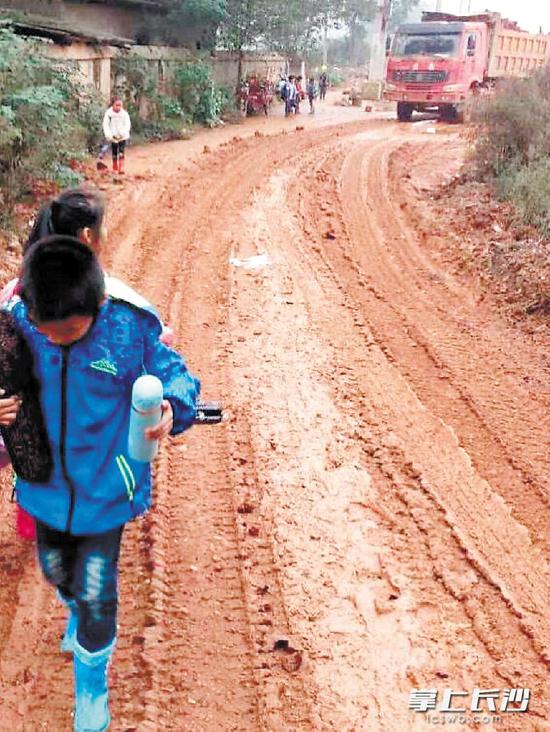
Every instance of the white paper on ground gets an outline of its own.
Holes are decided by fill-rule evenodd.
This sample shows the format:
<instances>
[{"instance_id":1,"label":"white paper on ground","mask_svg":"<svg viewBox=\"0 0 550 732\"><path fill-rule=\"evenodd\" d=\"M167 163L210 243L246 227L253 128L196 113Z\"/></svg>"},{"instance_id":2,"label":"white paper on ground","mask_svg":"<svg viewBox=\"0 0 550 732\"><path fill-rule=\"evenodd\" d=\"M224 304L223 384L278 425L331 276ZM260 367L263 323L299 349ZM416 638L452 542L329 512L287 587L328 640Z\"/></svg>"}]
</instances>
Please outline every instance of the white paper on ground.
<instances>
[{"instance_id":1,"label":"white paper on ground","mask_svg":"<svg viewBox=\"0 0 550 732\"><path fill-rule=\"evenodd\" d=\"M256 255L243 259L239 259L235 257L231 257L229 261L233 266L242 267L246 269L255 269L264 267L270 265L271 261L267 252L262 254Z\"/></svg>"}]
</instances>

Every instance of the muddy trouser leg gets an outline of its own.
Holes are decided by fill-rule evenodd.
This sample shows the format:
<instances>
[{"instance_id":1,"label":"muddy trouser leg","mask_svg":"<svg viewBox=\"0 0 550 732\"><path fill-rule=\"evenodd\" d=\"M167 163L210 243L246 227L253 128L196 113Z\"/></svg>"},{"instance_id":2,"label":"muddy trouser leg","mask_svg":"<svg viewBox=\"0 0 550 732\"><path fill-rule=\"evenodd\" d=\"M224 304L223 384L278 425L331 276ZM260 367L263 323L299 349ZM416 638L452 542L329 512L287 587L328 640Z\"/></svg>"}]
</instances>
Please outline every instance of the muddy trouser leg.
<instances>
[{"instance_id":1,"label":"muddy trouser leg","mask_svg":"<svg viewBox=\"0 0 550 732\"><path fill-rule=\"evenodd\" d=\"M39 563L47 580L57 588L58 597L66 607L68 611L68 618L65 633L61 643L61 651L66 652L72 652L78 625L78 608L73 593L72 585L73 571L77 550L76 542L63 533L52 530L40 522L36 522L37 547Z\"/></svg>"},{"instance_id":2,"label":"muddy trouser leg","mask_svg":"<svg viewBox=\"0 0 550 732\"><path fill-rule=\"evenodd\" d=\"M122 533L122 526L109 532L80 538L73 576L73 591L79 610L79 624L77 636L78 643L89 652L95 652L112 643L115 637L118 594L117 580L118 574L118 563Z\"/></svg>"},{"instance_id":3,"label":"muddy trouser leg","mask_svg":"<svg viewBox=\"0 0 550 732\"><path fill-rule=\"evenodd\" d=\"M119 174L124 174L125 150L126 142L127 141L123 140L118 143L118 166Z\"/></svg>"},{"instance_id":4,"label":"muddy trouser leg","mask_svg":"<svg viewBox=\"0 0 550 732\"><path fill-rule=\"evenodd\" d=\"M37 523L37 540L39 559L46 578L56 585L63 598L71 598L71 602L76 603L77 625L76 637L72 644L75 684L74 732L104 732L109 726L111 718L109 709L108 668L116 642L117 584L119 551L123 527L96 535L77 537L50 529L43 524Z\"/></svg>"},{"instance_id":5,"label":"muddy trouser leg","mask_svg":"<svg viewBox=\"0 0 550 732\"><path fill-rule=\"evenodd\" d=\"M74 573L74 593L79 609L79 625L73 655L75 686L74 732L103 732L110 726L108 668L116 643L117 580L120 545L123 527L95 536L83 537L79 547Z\"/></svg>"},{"instance_id":6,"label":"muddy trouser leg","mask_svg":"<svg viewBox=\"0 0 550 732\"><path fill-rule=\"evenodd\" d=\"M75 536L54 530L37 521L37 546L39 562L46 579L56 587L63 600L76 602L78 612L78 624L77 639L79 644L89 652L94 652L110 644L114 639L116 632L117 594L117 569L122 531L122 527L101 534L89 536Z\"/></svg>"},{"instance_id":7,"label":"muddy trouser leg","mask_svg":"<svg viewBox=\"0 0 550 732\"><path fill-rule=\"evenodd\" d=\"M75 541L68 539L68 535L54 530L38 521L36 523L38 560L44 575L48 582L55 586L63 602L68 605L76 602L73 593L73 572L77 550Z\"/></svg>"},{"instance_id":8,"label":"muddy trouser leg","mask_svg":"<svg viewBox=\"0 0 550 732\"><path fill-rule=\"evenodd\" d=\"M118 169L119 147L119 143L114 141L111 145L112 155L112 162L113 172L116 172Z\"/></svg>"},{"instance_id":9,"label":"muddy trouser leg","mask_svg":"<svg viewBox=\"0 0 550 732\"><path fill-rule=\"evenodd\" d=\"M109 143L105 142L102 142L99 147L98 155L98 159L101 160L105 155L109 147Z\"/></svg>"}]
</instances>

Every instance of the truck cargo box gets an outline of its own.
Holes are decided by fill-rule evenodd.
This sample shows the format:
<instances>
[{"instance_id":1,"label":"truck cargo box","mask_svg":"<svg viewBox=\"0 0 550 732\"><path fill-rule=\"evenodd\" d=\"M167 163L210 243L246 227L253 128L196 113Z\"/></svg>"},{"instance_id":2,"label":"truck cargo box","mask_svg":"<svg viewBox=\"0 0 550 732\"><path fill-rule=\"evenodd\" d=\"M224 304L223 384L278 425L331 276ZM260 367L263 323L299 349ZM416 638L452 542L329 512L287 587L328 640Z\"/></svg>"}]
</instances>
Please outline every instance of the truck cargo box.
<instances>
[{"instance_id":1,"label":"truck cargo box","mask_svg":"<svg viewBox=\"0 0 550 732\"><path fill-rule=\"evenodd\" d=\"M483 22L488 26L490 34L486 75L486 79L495 79L527 76L550 62L550 34L532 34L520 29L516 23L503 18L500 13L486 13L475 15L455 15L444 13L427 11L422 14L422 22L444 21L448 23L467 22Z\"/></svg>"}]
</instances>

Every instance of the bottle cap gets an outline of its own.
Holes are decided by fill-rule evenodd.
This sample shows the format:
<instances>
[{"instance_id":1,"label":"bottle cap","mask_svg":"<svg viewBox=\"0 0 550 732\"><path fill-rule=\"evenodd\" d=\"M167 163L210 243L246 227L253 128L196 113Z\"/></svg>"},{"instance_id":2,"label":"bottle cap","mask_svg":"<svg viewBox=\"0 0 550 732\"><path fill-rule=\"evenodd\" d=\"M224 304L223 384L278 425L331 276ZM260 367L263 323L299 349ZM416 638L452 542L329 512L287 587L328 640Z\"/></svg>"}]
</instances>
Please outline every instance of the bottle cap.
<instances>
[{"instance_id":1,"label":"bottle cap","mask_svg":"<svg viewBox=\"0 0 550 732\"><path fill-rule=\"evenodd\" d=\"M132 405L136 410L145 412L156 408L162 403L163 397L163 387L162 383L157 377L148 374L140 377L135 381L132 390Z\"/></svg>"}]
</instances>

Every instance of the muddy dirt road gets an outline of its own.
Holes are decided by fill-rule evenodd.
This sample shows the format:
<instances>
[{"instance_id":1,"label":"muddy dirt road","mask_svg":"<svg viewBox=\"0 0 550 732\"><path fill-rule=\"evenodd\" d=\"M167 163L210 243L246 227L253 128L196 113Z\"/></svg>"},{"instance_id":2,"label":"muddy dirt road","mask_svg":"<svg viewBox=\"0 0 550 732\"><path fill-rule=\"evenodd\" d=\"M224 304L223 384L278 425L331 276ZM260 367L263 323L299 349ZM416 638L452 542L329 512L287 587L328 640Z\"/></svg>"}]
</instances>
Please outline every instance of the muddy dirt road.
<instances>
[{"instance_id":1,"label":"muddy dirt road","mask_svg":"<svg viewBox=\"0 0 550 732\"><path fill-rule=\"evenodd\" d=\"M547 731L550 652L548 466L548 360L536 346L513 332L430 254L426 236L415 225L414 178L429 169L433 186L457 170L463 146L454 130L434 135L353 109L329 107L299 123L276 118L129 152L129 175L122 188L108 188L111 249L106 255L108 269L131 283L158 305L191 369L202 377L205 398L222 398L230 417L224 426L194 429L165 448L156 468L156 508L127 529L123 548L119 642L111 675L115 732L243 730L393 732L430 729L429 714L408 710L411 689L437 689L440 710L446 688L469 693L452 699L453 708L470 708L474 688L501 690L497 710L506 689L531 689L527 712L465 712L462 729ZM51 590L41 582L31 547L16 540L11 518L0 526L0 731L71 730L71 662L57 651L64 618ZM259 268L243 267L256 255L265 255Z\"/></svg>"}]
</instances>

